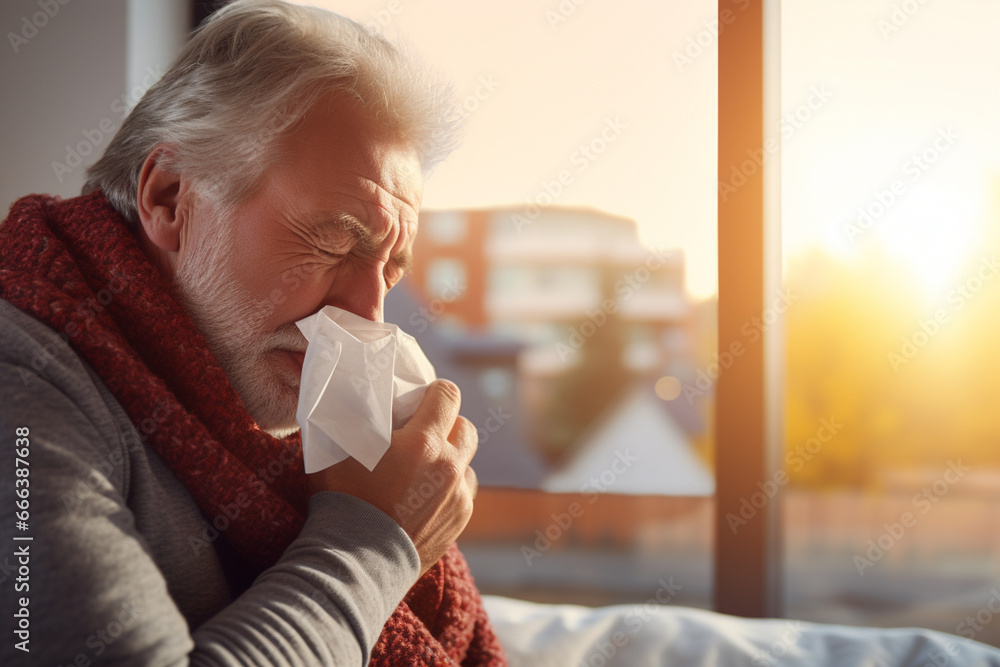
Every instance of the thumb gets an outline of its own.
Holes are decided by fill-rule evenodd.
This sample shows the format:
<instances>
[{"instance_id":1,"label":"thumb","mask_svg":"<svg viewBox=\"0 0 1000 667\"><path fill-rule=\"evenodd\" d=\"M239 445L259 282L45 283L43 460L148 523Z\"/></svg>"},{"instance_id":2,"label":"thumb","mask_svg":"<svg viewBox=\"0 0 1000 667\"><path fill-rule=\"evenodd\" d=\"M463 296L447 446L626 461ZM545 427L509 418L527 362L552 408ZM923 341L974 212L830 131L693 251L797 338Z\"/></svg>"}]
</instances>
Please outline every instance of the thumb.
<instances>
[{"instance_id":1,"label":"thumb","mask_svg":"<svg viewBox=\"0 0 1000 667\"><path fill-rule=\"evenodd\" d=\"M419 405L410 420L403 426L402 430L411 429L432 433L446 440L450 433L458 416L461 400L460 390L453 382L442 379L438 379L430 383Z\"/></svg>"}]
</instances>

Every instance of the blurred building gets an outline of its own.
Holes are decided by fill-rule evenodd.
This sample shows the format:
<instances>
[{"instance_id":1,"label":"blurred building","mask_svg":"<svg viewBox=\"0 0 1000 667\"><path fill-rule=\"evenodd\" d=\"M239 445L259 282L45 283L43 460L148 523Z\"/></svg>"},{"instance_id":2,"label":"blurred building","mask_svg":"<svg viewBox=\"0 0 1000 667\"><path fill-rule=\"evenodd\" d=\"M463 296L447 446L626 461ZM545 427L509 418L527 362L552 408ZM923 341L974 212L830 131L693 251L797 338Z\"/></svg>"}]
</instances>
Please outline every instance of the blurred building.
<instances>
[{"instance_id":1,"label":"blurred building","mask_svg":"<svg viewBox=\"0 0 1000 667\"><path fill-rule=\"evenodd\" d=\"M485 484L540 487L543 479L572 479L568 472L593 466L575 458L583 452L584 438L562 459L539 455L539 427L554 419L544 405L577 403L574 391L601 393L596 407L580 399L582 415L569 415L588 424L602 414L601 442L622 443L634 437L634 429L614 430L627 422L614 412L634 410L636 390L648 395L657 378L667 375L683 378L693 375L694 358L690 325L692 309L684 288L683 253L649 248L641 242L635 221L590 209L514 207L479 210L422 211L404 304L387 299L387 316L417 338L443 376L463 375L463 413L468 402L487 407L471 409L482 417L480 437L489 435L488 447L481 447L476 469ZM682 401L665 402L655 399L647 407L658 412L651 421L673 436L660 457L675 455L684 470L692 465L689 439L705 427L694 406ZM624 482L614 493L686 493L682 488L671 491L667 476L656 489L646 481L633 490ZM500 428L496 416L492 420L493 433L485 428L490 403L509 406ZM592 459L602 447L590 442L586 449ZM602 369L588 376L584 367L597 363Z\"/></svg>"},{"instance_id":2,"label":"blurred building","mask_svg":"<svg viewBox=\"0 0 1000 667\"><path fill-rule=\"evenodd\" d=\"M415 262L412 279L425 299L442 311L441 321L471 329L510 333L532 344L532 355L527 362L531 372L559 371L563 365L555 348L558 342L568 342L574 325L615 314L628 323L630 338L626 361L633 369L652 370L687 354L689 346L682 328L691 310L683 288L684 260L681 251L658 251L641 244L635 221L589 209L551 207L535 211L513 208L474 210L427 211L420 214L420 230L414 245ZM604 307L609 298L616 304L610 308Z\"/></svg>"}]
</instances>

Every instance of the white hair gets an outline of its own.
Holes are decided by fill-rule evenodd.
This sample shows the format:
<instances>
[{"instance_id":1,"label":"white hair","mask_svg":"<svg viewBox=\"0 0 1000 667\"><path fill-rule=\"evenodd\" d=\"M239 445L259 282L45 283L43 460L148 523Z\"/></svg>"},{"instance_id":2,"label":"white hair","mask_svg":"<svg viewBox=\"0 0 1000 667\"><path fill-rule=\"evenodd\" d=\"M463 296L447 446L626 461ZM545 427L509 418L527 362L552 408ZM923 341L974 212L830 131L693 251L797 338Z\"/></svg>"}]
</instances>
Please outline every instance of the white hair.
<instances>
[{"instance_id":1,"label":"white hair","mask_svg":"<svg viewBox=\"0 0 1000 667\"><path fill-rule=\"evenodd\" d=\"M142 163L160 142L171 147L161 155L159 166L190 178L199 193L226 210L253 193L265 168L275 159L275 141L299 122L322 95L338 91L357 99L378 123L415 149L425 174L453 149L457 126L451 87L420 65L412 54L356 22L326 10L293 5L277 0L237 0L214 13L196 32L164 76L148 90L123 123L102 157L89 169L84 194L100 189L127 220L137 224L137 188Z\"/></svg>"}]
</instances>

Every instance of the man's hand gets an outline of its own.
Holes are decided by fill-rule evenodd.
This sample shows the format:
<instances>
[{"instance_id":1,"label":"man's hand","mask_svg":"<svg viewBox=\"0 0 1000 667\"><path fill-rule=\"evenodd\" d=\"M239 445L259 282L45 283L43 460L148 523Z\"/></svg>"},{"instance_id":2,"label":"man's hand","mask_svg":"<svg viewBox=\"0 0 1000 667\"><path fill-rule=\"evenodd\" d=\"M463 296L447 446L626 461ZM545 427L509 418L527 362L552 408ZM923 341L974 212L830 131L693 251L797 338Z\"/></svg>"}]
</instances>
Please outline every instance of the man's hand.
<instances>
[{"instance_id":1,"label":"man's hand","mask_svg":"<svg viewBox=\"0 0 1000 667\"><path fill-rule=\"evenodd\" d=\"M412 540L420 557L422 575L438 560L464 529L471 516L478 483L475 473L469 465L478 446L478 435L474 425L459 415L460 395L458 387L447 380L437 380L430 384L423 399L409 422L393 433L390 447L372 472L352 458L307 476L311 494L323 491L336 491L355 496L374 505L398 522Z\"/></svg>"}]
</instances>

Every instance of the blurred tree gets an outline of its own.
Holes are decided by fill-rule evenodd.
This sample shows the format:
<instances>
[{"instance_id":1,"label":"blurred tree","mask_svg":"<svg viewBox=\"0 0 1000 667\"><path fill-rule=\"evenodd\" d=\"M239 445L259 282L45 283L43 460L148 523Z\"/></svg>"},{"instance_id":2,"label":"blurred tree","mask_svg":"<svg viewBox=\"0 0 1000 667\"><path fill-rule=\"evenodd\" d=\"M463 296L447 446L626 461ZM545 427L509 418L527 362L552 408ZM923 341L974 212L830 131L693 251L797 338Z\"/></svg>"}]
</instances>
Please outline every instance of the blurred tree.
<instances>
[{"instance_id":1,"label":"blurred tree","mask_svg":"<svg viewBox=\"0 0 1000 667\"><path fill-rule=\"evenodd\" d=\"M568 341L557 346L558 355L567 365L566 370L552 378L542 396L529 429L534 443L538 450L549 462L557 465L566 461L580 443L580 438L589 425L615 402L634 378L624 362L629 338L628 324L616 313L625 297L616 300L615 286L622 276L610 268L603 271L600 280L601 304L615 303L614 307L591 310L587 318L578 320L571 326Z\"/></svg>"},{"instance_id":2,"label":"blurred tree","mask_svg":"<svg viewBox=\"0 0 1000 667\"><path fill-rule=\"evenodd\" d=\"M952 458L977 466L1000 467L1000 448L996 447L1000 433L1000 381L994 369L1000 360L995 340L1000 332L1000 274L994 284L986 281L974 297L962 300L958 295L969 276L974 276L990 253L971 257L954 289L929 299L917 287L917 278L909 267L896 264L873 244L850 266L817 252L790 264L786 284L798 299L787 314L786 464L793 483L811 486L879 486L885 482L887 472L902 469L943 470ZM818 442L823 418L844 424L829 442Z\"/></svg>"},{"instance_id":3,"label":"blurred tree","mask_svg":"<svg viewBox=\"0 0 1000 667\"><path fill-rule=\"evenodd\" d=\"M571 329L583 341L574 354L575 363L552 381L548 395L541 406L534 436L540 452L552 463L561 463L573 452L586 428L622 394L633 377L624 364L624 355L628 338L627 328L617 315L609 314L603 325L598 326L590 320L578 321ZM582 332L594 330L591 336L585 338ZM571 341L578 337L571 333Z\"/></svg>"}]
</instances>

